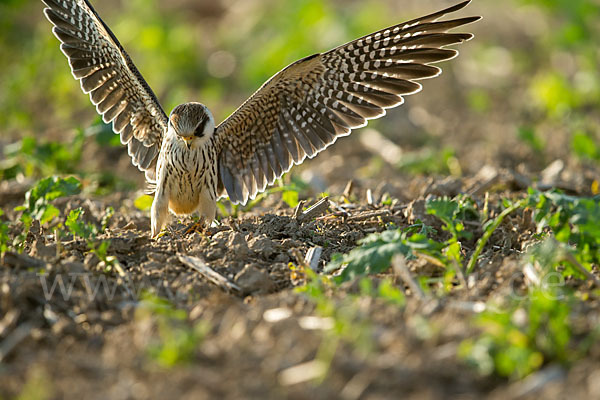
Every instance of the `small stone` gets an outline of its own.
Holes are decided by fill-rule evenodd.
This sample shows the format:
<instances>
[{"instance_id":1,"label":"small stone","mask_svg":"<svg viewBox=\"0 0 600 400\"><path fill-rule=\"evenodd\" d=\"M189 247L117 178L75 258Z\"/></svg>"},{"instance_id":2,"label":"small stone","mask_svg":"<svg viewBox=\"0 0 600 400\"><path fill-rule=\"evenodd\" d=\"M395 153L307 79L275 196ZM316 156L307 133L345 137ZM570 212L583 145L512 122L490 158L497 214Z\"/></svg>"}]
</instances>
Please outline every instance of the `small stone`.
<instances>
[{"instance_id":1,"label":"small stone","mask_svg":"<svg viewBox=\"0 0 600 400\"><path fill-rule=\"evenodd\" d=\"M275 286L274 283L267 273L257 268L256 264L248 264L235 276L234 280L236 284L242 288L243 292L248 294L257 292L260 293L267 293L273 290Z\"/></svg>"},{"instance_id":2,"label":"small stone","mask_svg":"<svg viewBox=\"0 0 600 400\"><path fill-rule=\"evenodd\" d=\"M164 263L162 263L158 261L151 260L143 263L140 266L141 270L146 272L155 271L156 271L160 270L164 268Z\"/></svg>"},{"instance_id":3,"label":"small stone","mask_svg":"<svg viewBox=\"0 0 600 400\"><path fill-rule=\"evenodd\" d=\"M218 247L208 251L206 255L206 259L209 261L213 261L224 257L224 252L222 248Z\"/></svg>"},{"instance_id":4,"label":"small stone","mask_svg":"<svg viewBox=\"0 0 600 400\"><path fill-rule=\"evenodd\" d=\"M274 258L274 262L277 263L286 263L290 261L288 254L284 253L280 253Z\"/></svg>"},{"instance_id":5,"label":"small stone","mask_svg":"<svg viewBox=\"0 0 600 400\"><path fill-rule=\"evenodd\" d=\"M162 263L165 263L167 259L167 255L163 253L153 252L149 252L147 255L148 260L155 261Z\"/></svg>"},{"instance_id":6,"label":"small stone","mask_svg":"<svg viewBox=\"0 0 600 400\"><path fill-rule=\"evenodd\" d=\"M64 260L60 263L62 271L68 271L67 274L81 275L85 275L89 274L89 271L85 269L84 264L78 261L72 261Z\"/></svg>"},{"instance_id":7,"label":"small stone","mask_svg":"<svg viewBox=\"0 0 600 400\"><path fill-rule=\"evenodd\" d=\"M250 249L254 252L261 255L265 258L269 258L274 254L276 250L274 246L273 241L265 235L260 235L252 239L249 243Z\"/></svg>"},{"instance_id":8,"label":"small stone","mask_svg":"<svg viewBox=\"0 0 600 400\"><path fill-rule=\"evenodd\" d=\"M228 241L229 237L232 232L230 231L220 231L222 232L218 232L212 236L211 240L214 241L218 242L222 241L224 242Z\"/></svg>"},{"instance_id":9,"label":"small stone","mask_svg":"<svg viewBox=\"0 0 600 400\"><path fill-rule=\"evenodd\" d=\"M236 258L244 258L248 256L249 250L248 246L244 237L241 233L237 232L231 235L227 244L228 248L235 254Z\"/></svg>"},{"instance_id":10,"label":"small stone","mask_svg":"<svg viewBox=\"0 0 600 400\"><path fill-rule=\"evenodd\" d=\"M56 244L46 245L43 238L37 238L34 242L30 254L32 257L36 257L48 261L56 257Z\"/></svg>"},{"instance_id":11,"label":"small stone","mask_svg":"<svg viewBox=\"0 0 600 400\"><path fill-rule=\"evenodd\" d=\"M545 168L541 173L541 182L552 186L557 184L560 180L561 175L565 168L565 164L563 160L557 159Z\"/></svg>"}]
</instances>

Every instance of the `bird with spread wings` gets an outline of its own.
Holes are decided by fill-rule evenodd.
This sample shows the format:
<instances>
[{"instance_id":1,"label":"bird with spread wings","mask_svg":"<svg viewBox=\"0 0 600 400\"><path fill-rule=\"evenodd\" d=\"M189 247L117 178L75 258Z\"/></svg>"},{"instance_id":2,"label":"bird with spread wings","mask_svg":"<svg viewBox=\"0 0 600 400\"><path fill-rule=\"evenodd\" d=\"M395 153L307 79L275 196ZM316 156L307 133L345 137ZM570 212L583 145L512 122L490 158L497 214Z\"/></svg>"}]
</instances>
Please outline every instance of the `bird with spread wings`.
<instances>
[{"instance_id":1,"label":"bird with spread wings","mask_svg":"<svg viewBox=\"0 0 600 400\"><path fill-rule=\"evenodd\" d=\"M458 55L457 51L445 47L469 40L474 36L469 33L451 33L451 29L479 20L478 16L439 20L444 16L464 8L471 0L465 1L441 11L375 32L326 52L312 55L291 64L273 76L217 127L211 113L202 103L192 102L180 104L167 116L153 92L115 36L87 0L41 0L46 4L45 15L54 26L53 33L61 42L60 48L67 57L73 74L98 111L128 149L133 164L143 171L154 194L151 216L152 237L156 236L166 224L169 210L176 215L199 213L202 220L212 222L216 215L216 200L227 195L233 203L245 204L294 165L312 157L352 130L366 125L367 121L385 115L385 110L403 104L403 96L421 91L419 80L438 76L442 70L432 64L451 59Z\"/></svg>"}]
</instances>

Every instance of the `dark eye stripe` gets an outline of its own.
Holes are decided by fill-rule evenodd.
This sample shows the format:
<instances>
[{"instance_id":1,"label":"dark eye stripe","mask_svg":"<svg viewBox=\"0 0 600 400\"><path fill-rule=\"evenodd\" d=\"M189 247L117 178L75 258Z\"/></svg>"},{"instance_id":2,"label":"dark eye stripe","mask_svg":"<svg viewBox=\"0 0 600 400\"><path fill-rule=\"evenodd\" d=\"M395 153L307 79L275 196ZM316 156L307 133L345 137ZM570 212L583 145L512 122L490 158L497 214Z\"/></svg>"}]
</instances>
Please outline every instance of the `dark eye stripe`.
<instances>
[{"instance_id":1,"label":"dark eye stripe","mask_svg":"<svg viewBox=\"0 0 600 400\"><path fill-rule=\"evenodd\" d=\"M194 133L195 136L198 137L202 137L206 122L206 119L203 119L198 125Z\"/></svg>"}]
</instances>

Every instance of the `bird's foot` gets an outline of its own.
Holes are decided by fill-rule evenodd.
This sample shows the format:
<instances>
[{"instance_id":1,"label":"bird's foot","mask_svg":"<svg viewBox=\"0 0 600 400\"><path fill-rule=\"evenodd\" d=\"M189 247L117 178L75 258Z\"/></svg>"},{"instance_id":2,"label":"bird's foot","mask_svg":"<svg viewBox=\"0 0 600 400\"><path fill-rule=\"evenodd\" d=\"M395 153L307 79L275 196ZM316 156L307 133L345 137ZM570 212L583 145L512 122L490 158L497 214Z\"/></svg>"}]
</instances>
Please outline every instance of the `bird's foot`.
<instances>
[{"instance_id":1,"label":"bird's foot","mask_svg":"<svg viewBox=\"0 0 600 400\"><path fill-rule=\"evenodd\" d=\"M197 232L201 234L202 235L207 235L207 230L203 219L198 219L200 220L195 221L186 227L182 229L179 233L182 235L188 235L192 233Z\"/></svg>"}]
</instances>

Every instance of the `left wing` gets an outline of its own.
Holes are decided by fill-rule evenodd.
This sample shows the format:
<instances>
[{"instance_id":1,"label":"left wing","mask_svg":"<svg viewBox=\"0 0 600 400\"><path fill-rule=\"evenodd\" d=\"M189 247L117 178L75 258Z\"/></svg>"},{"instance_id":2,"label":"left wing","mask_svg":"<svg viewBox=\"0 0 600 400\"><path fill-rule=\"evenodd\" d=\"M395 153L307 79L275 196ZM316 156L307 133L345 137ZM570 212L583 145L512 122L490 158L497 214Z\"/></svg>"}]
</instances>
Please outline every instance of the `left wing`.
<instances>
[{"instance_id":1,"label":"left wing","mask_svg":"<svg viewBox=\"0 0 600 400\"><path fill-rule=\"evenodd\" d=\"M229 117L216 128L216 138L220 147L219 164L219 196L228 195L232 202L244 204L294 165L299 164L307 157L311 158L334 142L340 136L348 135L352 129L366 125L367 120L385 116L385 109L403 104L403 96L422 90L418 80L438 76L442 70L430 64L454 58L459 52L443 47L472 39L471 33L447 33L450 29L476 21L481 17L470 17L437 22L443 15L462 9L471 1L465 1L454 6L430 15L381 30L324 53L305 58L290 65L269 80Z\"/></svg>"},{"instance_id":2,"label":"left wing","mask_svg":"<svg viewBox=\"0 0 600 400\"><path fill-rule=\"evenodd\" d=\"M155 95L113 33L97 14L88 0L42 0L48 7L43 11L53 26L53 33L61 42L60 48L68 59L73 76L79 80L84 93L89 93L90 99L106 124L112 122L112 130L120 135L121 143L128 146L128 152L132 159L132 163L145 173L147 181L152 184L155 178L155 169L163 135L167 128L168 120Z\"/></svg>"}]
</instances>

